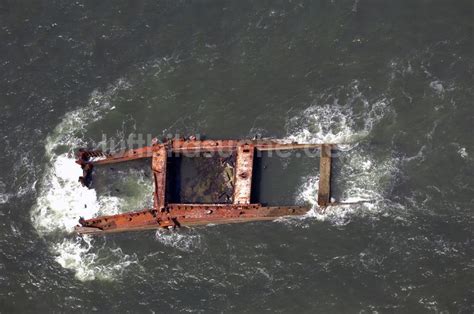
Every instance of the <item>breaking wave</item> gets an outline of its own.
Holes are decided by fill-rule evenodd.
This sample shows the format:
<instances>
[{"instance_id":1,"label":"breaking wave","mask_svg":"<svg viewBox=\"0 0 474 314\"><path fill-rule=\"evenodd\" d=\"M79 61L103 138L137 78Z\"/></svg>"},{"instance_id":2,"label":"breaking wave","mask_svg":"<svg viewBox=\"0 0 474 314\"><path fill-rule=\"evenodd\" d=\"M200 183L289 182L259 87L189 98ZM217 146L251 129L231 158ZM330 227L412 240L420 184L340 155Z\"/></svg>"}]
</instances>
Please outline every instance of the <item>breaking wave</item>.
<instances>
[{"instance_id":1,"label":"breaking wave","mask_svg":"<svg viewBox=\"0 0 474 314\"><path fill-rule=\"evenodd\" d=\"M47 168L40 187L36 206L32 209L32 221L37 230L48 242L57 262L64 268L73 270L77 279L85 281L97 279L108 280L113 279L131 265L138 264L138 256L125 254L121 249L105 243L100 244L90 236L74 237L70 235L80 216L89 217L119 213L130 208L120 208L132 204L123 196L98 195L95 190L82 187L77 179L81 174L81 170L75 163L71 149L85 145L87 126L102 119L115 108L112 104L114 97L121 91L131 88L130 84L124 80L120 80L103 92L95 91L91 94L88 105L68 113L47 139L46 146ZM378 201L383 200L383 196L395 169L395 161L390 158L377 158L361 144L375 126L391 112L390 101L383 96L371 101L359 89L359 82L355 81L348 87L350 91L346 96L347 88L342 87L334 93L322 94L320 98L303 111L287 120L287 140L314 143L328 142L341 144L342 154L339 155L341 167L336 175L344 178L337 201L350 202L365 200ZM200 234L191 229L181 232L162 230L156 231L156 240L164 245L186 252L198 250L203 246ZM336 206L324 213L319 213L313 210L309 216L339 224L349 222L352 213L361 211L365 213L379 210L377 204L367 203L355 206ZM318 175L303 178L298 192L295 196L298 203L310 204L316 209L317 199ZM146 198L149 192L146 188L145 181L139 178L133 182L141 188L133 190L145 194L132 196L134 201Z\"/></svg>"},{"instance_id":2,"label":"breaking wave","mask_svg":"<svg viewBox=\"0 0 474 314\"><path fill-rule=\"evenodd\" d=\"M75 162L72 149L85 145L83 141L87 125L101 119L110 111L114 109L111 103L113 97L119 92L127 89L132 86L124 80L118 80L115 84L107 88L104 92L94 91L91 95L87 105L66 114L61 122L48 137L46 141L46 155L48 159L47 168L41 183L36 205L33 209L31 216L33 224L37 230L48 242L57 262L63 267L75 271L76 278L80 280L111 279L131 264L137 263L137 258L123 253L120 249L102 249L94 247L94 240L89 236L73 237L69 235L73 230L80 216L89 217L105 214L115 214L119 212L123 200L116 197L105 195L98 196L95 190L85 188L77 181L82 172ZM107 254L107 263L102 258L102 254Z\"/></svg>"},{"instance_id":3,"label":"breaking wave","mask_svg":"<svg viewBox=\"0 0 474 314\"><path fill-rule=\"evenodd\" d=\"M393 113L390 104L390 100L383 96L372 100L367 97L360 90L360 85L359 81L353 81L348 88L340 87L336 92L323 94L310 106L299 114L289 119L287 125L287 139L292 141L312 143L332 143L339 144L339 152L336 156L340 165L333 178L333 184L339 185L340 194L335 201L342 203L361 203L349 205L333 206L323 213L317 211L317 195L319 180L319 175L310 175L303 178L296 196L297 203L311 204L313 210L307 215L321 220L328 220L336 224L347 224L350 220L351 214L378 211L381 207L376 204L384 201L384 195L392 182L393 174L397 171L396 160L389 154L382 157L376 156L363 145L364 141L370 134L373 128L384 118Z\"/></svg>"}]
</instances>

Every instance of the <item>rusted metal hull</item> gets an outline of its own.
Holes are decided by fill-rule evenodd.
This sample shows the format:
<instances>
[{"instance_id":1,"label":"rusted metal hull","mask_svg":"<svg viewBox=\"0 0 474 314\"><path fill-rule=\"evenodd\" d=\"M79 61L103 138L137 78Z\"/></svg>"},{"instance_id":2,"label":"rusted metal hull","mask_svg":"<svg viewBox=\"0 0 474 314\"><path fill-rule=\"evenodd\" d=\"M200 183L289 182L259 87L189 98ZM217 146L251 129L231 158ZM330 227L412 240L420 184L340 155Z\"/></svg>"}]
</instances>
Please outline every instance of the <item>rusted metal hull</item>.
<instances>
[{"instance_id":1,"label":"rusted metal hull","mask_svg":"<svg viewBox=\"0 0 474 314\"><path fill-rule=\"evenodd\" d=\"M81 218L80 223L76 228L76 232L83 234L102 234L115 232L186 226L232 223L255 221L273 220L279 217L305 215L310 209L306 207L296 206L279 206L269 207L251 203L253 170L255 151L306 149L317 148L321 150L320 167L320 185L318 193L318 203L322 209L331 204L330 191L331 169L331 151L335 144L309 144L285 143L281 141L247 140L242 141L232 140L207 140L203 141L192 139L175 139L163 143L141 148L113 154L96 151L79 150L77 163L81 165L85 175L80 179L85 186L91 177L93 166L124 162L144 158L151 158L151 165L155 187L153 208L145 210L89 219ZM190 155L202 153L229 153L237 154L233 182L233 189L232 204L170 204L166 198L166 181L168 169L168 154L186 154Z\"/></svg>"},{"instance_id":2,"label":"rusted metal hull","mask_svg":"<svg viewBox=\"0 0 474 314\"><path fill-rule=\"evenodd\" d=\"M306 214L309 209L305 207L297 206L275 207L264 207L258 204L251 204L243 206L213 204L209 205L183 204L170 204L162 211L152 209L110 216L104 216L92 219L86 220L82 226L76 226L76 232L84 234L100 234L127 231L132 231L162 228L170 228L185 226L193 226L215 224L238 223L253 221L258 221L273 220L279 217L290 216L300 216Z\"/></svg>"}]
</instances>

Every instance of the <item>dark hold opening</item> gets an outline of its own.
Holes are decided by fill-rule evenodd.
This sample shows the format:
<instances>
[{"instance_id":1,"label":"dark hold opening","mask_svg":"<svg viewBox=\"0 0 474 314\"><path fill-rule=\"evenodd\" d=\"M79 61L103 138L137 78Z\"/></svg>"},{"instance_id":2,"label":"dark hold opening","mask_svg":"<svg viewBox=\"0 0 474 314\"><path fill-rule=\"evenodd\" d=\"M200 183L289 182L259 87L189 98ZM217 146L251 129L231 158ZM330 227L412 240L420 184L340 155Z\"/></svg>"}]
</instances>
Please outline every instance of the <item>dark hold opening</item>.
<instances>
[{"instance_id":1,"label":"dark hold opening","mask_svg":"<svg viewBox=\"0 0 474 314\"><path fill-rule=\"evenodd\" d=\"M168 159L167 187L166 189L168 203L195 204L210 204L214 203L223 204L228 204L232 202L234 174L236 154L234 153L228 157L224 157L207 152L204 152L195 157L186 156L179 154L175 154Z\"/></svg>"}]
</instances>

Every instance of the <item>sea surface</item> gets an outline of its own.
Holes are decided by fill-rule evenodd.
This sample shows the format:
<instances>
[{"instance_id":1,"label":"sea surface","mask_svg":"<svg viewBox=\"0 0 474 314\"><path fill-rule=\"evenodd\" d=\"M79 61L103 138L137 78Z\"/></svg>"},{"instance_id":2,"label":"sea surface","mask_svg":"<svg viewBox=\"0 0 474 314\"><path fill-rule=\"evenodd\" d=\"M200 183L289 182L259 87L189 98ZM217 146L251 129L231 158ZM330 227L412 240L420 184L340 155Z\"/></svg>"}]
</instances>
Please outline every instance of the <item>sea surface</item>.
<instances>
[{"instance_id":1,"label":"sea surface","mask_svg":"<svg viewBox=\"0 0 474 314\"><path fill-rule=\"evenodd\" d=\"M474 1L451 0L191 1L45 1L0 0L0 313L222 313L473 313L474 309L473 227L474 223ZM193 135L217 139L262 137L314 143L330 142L342 144L334 164L333 190L336 201L369 201L362 204L331 207L324 214L316 211L318 159L294 156L264 159L258 195L268 204L298 204L313 207L306 217L274 221L128 233L99 237L79 237L72 232L80 216L88 217L140 209L150 203L153 189L146 170L149 164L140 162L116 169L111 186L97 184L90 190L76 182L80 172L72 156L78 147L118 146L138 136Z\"/></svg>"}]
</instances>

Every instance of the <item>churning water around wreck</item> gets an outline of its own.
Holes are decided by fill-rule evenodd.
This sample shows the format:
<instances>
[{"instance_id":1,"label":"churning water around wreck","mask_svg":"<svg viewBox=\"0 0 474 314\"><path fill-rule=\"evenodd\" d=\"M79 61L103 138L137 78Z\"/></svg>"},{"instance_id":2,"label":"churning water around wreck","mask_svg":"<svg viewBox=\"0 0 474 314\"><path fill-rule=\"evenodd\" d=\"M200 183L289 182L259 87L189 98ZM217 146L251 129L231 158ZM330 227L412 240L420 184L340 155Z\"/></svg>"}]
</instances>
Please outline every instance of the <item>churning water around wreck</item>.
<instances>
[{"instance_id":1,"label":"churning water around wreck","mask_svg":"<svg viewBox=\"0 0 474 314\"><path fill-rule=\"evenodd\" d=\"M2 153L0 159L0 312L259 312L473 312L472 242L474 180L473 103L473 1L332 1L136 1L132 2L40 1L25 5L15 1L0 1L0 120ZM334 191L340 201L372 200L364 205L335 207L323 214L315 212L300 219L281 219L274 222L120 234L97 238L70 234L78 218L137 209L149 205L152 188L142 163L116 170L117 180L109 190L80 188L72 154L77 147L119 142L132 134L198 134L212 138L244 138L256 136L302 141L344 143L335 164ZM316 205L317 161L294 157L281 160L269 160L260 191L268 202Z\"/></svg>"}]
</instances>

